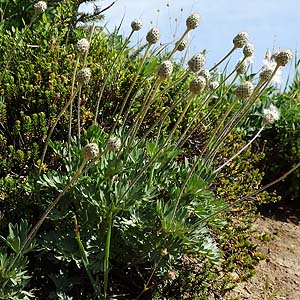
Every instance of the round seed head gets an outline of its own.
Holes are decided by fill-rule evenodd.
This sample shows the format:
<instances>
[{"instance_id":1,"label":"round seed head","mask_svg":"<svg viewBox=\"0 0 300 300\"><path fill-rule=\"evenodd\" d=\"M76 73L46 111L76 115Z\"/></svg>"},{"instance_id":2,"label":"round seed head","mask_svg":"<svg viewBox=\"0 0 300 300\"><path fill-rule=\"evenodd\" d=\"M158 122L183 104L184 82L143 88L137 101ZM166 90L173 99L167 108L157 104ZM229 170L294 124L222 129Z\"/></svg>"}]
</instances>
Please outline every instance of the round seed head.
<instances>
[{"instance_id":1,"label":"round seed head","mask_svg":"<svg viewBox=\"0 0 300 300\"><path fill-rule=\"evenodd\" d=\"M44 1L39 1L35 4L34 5L34 9L35 13L40 14L44 13L46 11L47 7L47 3Z\"/></svg>"},{"instance_id":2,"label":"round seed head","mask_svg":"<svg viewBox=\"0 0 300 300\"><path fill-rule=\"evenodd\" d=\"M204 77L206 80L207 83L210 79L211 77L210 71L207 69L203 69L197 74L200 76Z\"/></svg>"},{"instance_id":3,"label":"round seed head","mask_svg":"<svg viewBox=\"0 0 300 300\"><path fill-rule=\"evenodd\" d=\"M211 90L216 90L219 86L219 82L217 81L212 81L211 83L210 81L209 88Z\"/></svg>"},{"instance_id":4,"label":"round seed head","mask_svg":"<svg viewBox=\"0 0 300 300\"><path fill-rule=\"evenodd\" d=\"M252 94L254 89L254 87L252 83L248 81L245 81L236 88L235 93L236 97L240 99L245 99L249 98Z\"/></svg>"},{"instance_id":5,"label":"round seed head","mask_svg":"<svg viewBox=\"0 0 300 300\"><path fill-rule=\"evenodd\" d=\"M121 146L121 142L120 138L116 137L113 137L109 138L109 139L107 143L107 149L113 151L114 151L114 152L119 150Z\"/></svg>"},{"instance_id":6,"label":"round seed head","mask_svg":"<svg viewBox=\"0 0 300 300\"><path fill-rule=\"evenodd\" d=\"M190 84L189 88L192 93L198 95L202 93L206 85L206 79L202 76L198 76L194 78L193 78Z\"/></svg>"},{"instance_id":7,"label":"round seed head","mask_svg":"<svg viewBox=\"0 0 300 300\"><path fill-rule=\"evenodd\" d=\"M278 66L284 66L288 64L292 59L292 51L288 49L286 49L277 53L277 54L274 59Z\"/></svg>"},{"instance_id":8,"label":"round seed head","mask_svg":"<svg viewBox=\"0 0 300 300\"><path fill-rule=\"evenodd\" d=\"M160 38L160 32L158 28L154 27L155 28L150 29L150 32L149 30L146 36L146 39L149 44L155 44Z\"/></svg>"},{"instance_id":9,"label":"round seed head","mask_svg":"<svg viewBox=\"0 0 300 300\"><path fill-rule=\"evenodd\" d=\"M171 62L172 61L167 60L165 61L163 61L159 67L158 72L158 76L162 78L162 79L166 79L166 78L170 77L170 74L171 76L173 70L173 66Z\"/></svg>"},{"instance_id":10,"label":"round seed head","mask_svg":"<svg viewBox=\"0 0 300 300\"><path fill-rule=\"evenodd\" d=\"M89 68L82 68L77 74L77 82L82 85L84 85L88 84L89 81L91 77L91 72Z\"/></svg>"},{"instance_id":11,"label":"round seed head","mask_svg":"<svg viewBox=\"0 0 300 300\"><path fill-rule=\"evenodd\" d=\"M86 159L91 159L96 158L99 154L99 148L97 144L95 143L90 143L86 145L83 150L83 157Z\"/></svg>"},{"instance_id":12,"label":"round seed head","mask_svg":"<svg viewBox=\"0 0 300 300\"><path fill-rule=\"evenodd\" d=\"M246 61L240 62L238 63L236 67L236 70L237 74L242 75L240 74L245 74L247 71L249 65L248 61L244 60Z\"/></svg>"},{"instance_id":13,"label":"round seed head","mask_svg":"<svg viewBox=\"0 0 300 300\"><path fill-rule=\"evenodd\" d=\"M183 41L178 42L180 43L176 42L176 46L178 51L183 51L186 47L187 45L187 41L185 40L181 40Z\"/></svg>"},{"instance_id":14,"label":"round seed head","mask_svg":"<svg viewBox=\"0 0 300 300\"><path fill-rule=\"evenodd\" d=\"M192 30L198 27L200 23L200 15L196 14L193 14L189 16L186 20L186 26L188 30Z\"/></svg>"},{"instance_id":15,"label":"round seed head","mask_svg":"<svg viewBox=\"0 0 300 300\"><path fill-rule=\"evenodd\" d=\"M265 124L268 125L273 123L278 120L279 120L280 114L278 108L271 104L269 108L263 110L263 119Z\"/></svg>"},{"instance_id":16,"label":"round seed head","mask_svg":"<svg viewBox=\"0 0 300 300\"><path fill-rule=\"evenodd\" d=\"M247 44L248 40L248 33L246 32L241 32L239 33L234 37L233 42L235 48L241 48L245 46Z\"/></svg>"},{"instance_id":17,"label":"round seed head","mask_svg":"<svg viewBox=\"0 0 300 300\"><path fill-rule=\"evenodd\" d=\"M193 72L197 72L205 65L206 59L204 55L205 54L200 53L199 54L195 54L188 62L189 69Z\"/></svg>"},{"instance_id":18,"label":"round seed head","mask_svg":"<svg viewBox=\"0 0 300 300\"><path fill-rule=\"evenodd\" d=\"M142 28L143 24L141 19L138 18L134 20L131 22L131 27L133 31L138 31Z\"/></svg>"},{"instance_id":19,"label":"round seed head","mask_svg":"<svg viewBox=\"0 0 300 300\"><path fill-rule=\"evenodd\" d=\"M263 68L259 75L260 79L264 81L268 81L271 77L273 73L274 69L270 67L265 66L264 68L263 66Z\"/></svg>"},{"instance_id":20,"label":"round seed head","mask_svg":"<svg viewBox=\"0 0 300 300\"><path fill-rule=\"evenodd\" d=\"M249 57L253 56L254 52L254 45L250 43L248 43L244 46L243 51L243 53L245 57Z\"/></svg>"},{"instance_id":21,"label":"round seed head","mask_svg":"<svg viewBox=\"0 0 300 300\"><path fill-rule=\"evenodd\" d=\"M80 52L83 53L87 51L88 51L90 45L88 40L84 38L83 38L79 40L76 45L76 49Z\"/></svg>"}]
</instances>

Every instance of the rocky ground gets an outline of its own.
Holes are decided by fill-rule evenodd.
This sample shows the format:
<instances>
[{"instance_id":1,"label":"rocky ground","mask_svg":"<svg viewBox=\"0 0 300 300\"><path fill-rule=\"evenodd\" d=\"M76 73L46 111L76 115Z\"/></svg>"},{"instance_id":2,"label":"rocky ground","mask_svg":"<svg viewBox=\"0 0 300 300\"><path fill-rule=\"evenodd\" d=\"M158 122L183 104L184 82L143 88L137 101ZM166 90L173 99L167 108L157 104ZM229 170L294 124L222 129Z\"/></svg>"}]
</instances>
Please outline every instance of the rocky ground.
<instances>
[{"instance_id":1,"label":"rocky ground","mask_svg":"<svg viewBox=\"0 0 300 300\"><path fill-rule=\"evenodd\" d=\"M300 203L300 199L298 202L280 203L275 206L266 208L262 212L262 217L258 219L255 225L260 233L266 232L271 239L269 242L263 242L260 246L260 251L265 254L266 258L256 267L256 275L247 282L242 283L235 289L231 295L239 299L264 300L280 299L281 300L300 300Z\"/></svg>"}]
</instances>

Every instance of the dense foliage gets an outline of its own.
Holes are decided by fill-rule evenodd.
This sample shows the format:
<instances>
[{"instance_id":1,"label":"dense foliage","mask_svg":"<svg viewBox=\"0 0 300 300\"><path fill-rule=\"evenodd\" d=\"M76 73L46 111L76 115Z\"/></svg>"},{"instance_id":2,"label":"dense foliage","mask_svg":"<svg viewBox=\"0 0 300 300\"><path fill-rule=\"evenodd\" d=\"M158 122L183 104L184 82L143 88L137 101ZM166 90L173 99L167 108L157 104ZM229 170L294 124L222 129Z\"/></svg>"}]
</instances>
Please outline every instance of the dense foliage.
<instances>
[{"instance_id":1,"label":"dense foliage","mask_svg":"<svg viewBox=\"0 0 300 300\"><path fill-rule=\"evenodd\" d=\"M0 291L0 299L105 299L116 297L127 299L206 299L210 296L223 297L236 283L249 277L260 257L252 240L253 234L251 226L255 219L257 205L278 199L264 191L244 201L239 200L257 191L264 179L264 171L270 173L297 161L298 145L294 143L298 127L298 121L293 112L297 111L297 78L289 92L282 94L273 88L256 89L252 100L242 101L246 86L252 88L249 78L240 71L240 64L232 71L237 74L231 84L222 82L226 75L211 71L212 78L196 77L191 75L193 69L205 62L204 51L189 60L189 71L171 62L172 51L159 47L151 49L157 34L156 30L148 32L146 44L134 50L116 31L107 36L97 27L78 23L97 19L100 15L100 8L91 15L79 14L78 9L82 1L49 1L47 10L37 15L33 1L1 1L0 80ZM273 103L284 108L285 119L269 126L263 133L265 140L271 140L264 149L259 143L253 144L225 167L217 168L237 153L261 127L261 110L271 103L259 101L272 96L277 100ZM269 166L268 157L272 157L280 143L280 164ZM195 30L199 17L195 14L187 19L187 30ZM234 45L241 43L246 37L243 32L234 39ZM13 20L13 13L24 18L19 24ZM239 123L254 104L249 118ZM220 82L219 87L210 87L209 82ZM139 28L139 21L135 21L134 28Z\"/></svg>"}]
</instances>

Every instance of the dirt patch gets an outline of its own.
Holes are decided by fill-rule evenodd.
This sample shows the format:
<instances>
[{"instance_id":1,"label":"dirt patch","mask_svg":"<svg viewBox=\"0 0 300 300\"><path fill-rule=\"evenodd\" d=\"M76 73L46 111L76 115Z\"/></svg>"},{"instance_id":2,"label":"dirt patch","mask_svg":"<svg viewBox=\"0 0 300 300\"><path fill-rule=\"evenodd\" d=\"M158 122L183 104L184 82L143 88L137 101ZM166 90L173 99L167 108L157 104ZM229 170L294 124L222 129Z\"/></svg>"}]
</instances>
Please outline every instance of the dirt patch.
<instances>
[{"instance_id":1,"label":"dirt patch","mask_svg":"<svg viewBox=\"0 0 300 300\"><path fill-rule=\"evenodd\" d=\"M273 208L263 211L263 216L256 221L255 226L260 234L268 233L272 240L268 242L263 242L260 246L260 251L265 254L266 259L259 264L256 269L256 275L246 282L241 283L231 294L232 297L239 297L239 299L264 300L278 299L283 300L300 300L300 208L282 204L274 210Z\"/></svg>"}]
</instances>

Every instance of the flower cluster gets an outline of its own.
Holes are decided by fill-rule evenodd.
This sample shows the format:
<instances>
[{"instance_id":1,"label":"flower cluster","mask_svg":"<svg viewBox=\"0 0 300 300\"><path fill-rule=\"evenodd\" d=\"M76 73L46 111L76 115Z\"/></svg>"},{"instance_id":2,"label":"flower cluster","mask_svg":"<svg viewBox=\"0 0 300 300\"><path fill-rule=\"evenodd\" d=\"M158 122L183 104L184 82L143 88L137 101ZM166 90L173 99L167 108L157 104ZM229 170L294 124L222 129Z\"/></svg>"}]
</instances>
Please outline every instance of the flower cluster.
<instances>
[{"instance_id":1,"label":"flower cluster","mask_svg":"<svg viewBox=\"0 0 300 300\"><path fill-rule=\"evenodd\" d=\"M91 77L91 72L89 68L83 68L78 72L77 76L77 80L79 84L84 85L88 84L89 81Z\"/></svg>"},{"instance_id":2,"label":"flower cluster","mask_svg":"<svg viewBox=\"0 0 300 300\"><path fill-rule=\"evenodd\" d=\"M90 45L88 40L84 38L83 38L79 40L76 45L76 49L80 52L83 53L87 51L88 51Z\"/></svg>"},{"instance_id":3,"label":"flower cluster","mask_svg":"<svg viewBox=\"0 0 300 300\"><path fill-rule=\"evenodd\" d=\"M275 107L272 103L269 108L263 110L263 115L264 123L267 125L274 123L274 122L279 120L280 114L280 113L277 107Z\"/></svg>"},{"instance_id":4,"label":"flower cluster","mask_svg":"<svg viewBox=\"0 0 300 300\"><path fill-rule=\"evenodd\" d=\"M99 148L97 144L95 143L90 143L86 145L83 150L83 157L86 159L92 159L96 158L99 154Z\"/></svg>"},{"instance_id":5,"label":"flower cluster","mask_svg":"<svg viewBox=\"0 0 300 300\"><path fill-rule=\"evenodd\" d=\"M47 8L47 3L44 1L40 1L35 4L34 5L34 10L36 14L41 14L45 12Z\"/></svg>"}]
</instances>

